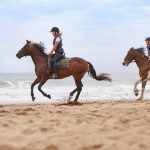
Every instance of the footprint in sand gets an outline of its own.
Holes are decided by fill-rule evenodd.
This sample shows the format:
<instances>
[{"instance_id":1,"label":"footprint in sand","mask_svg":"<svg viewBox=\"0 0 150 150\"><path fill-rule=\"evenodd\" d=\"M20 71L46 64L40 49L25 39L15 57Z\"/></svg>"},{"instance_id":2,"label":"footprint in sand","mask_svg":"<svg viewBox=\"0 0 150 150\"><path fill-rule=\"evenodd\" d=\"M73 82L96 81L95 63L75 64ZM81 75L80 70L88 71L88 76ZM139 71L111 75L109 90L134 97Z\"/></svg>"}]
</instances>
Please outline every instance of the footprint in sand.
<instances>
[{"instance_id":1,"label":"footprint in sand","mask_svg":"<svg viewBox=\"0 0 150 150\"><path fill-rule=\"evenodd\" d=\"M54 145L50 145L46 147L45 150L58 150L58 147Z\"/></svg>"},{"instance_id":2,"label":"footprint in sand","mask_svg":"<svg viewBox=\"0 0 150 150\"><path fill-rule=\"evenodd\" d=\"M61 111L56 111L56 113L60 114L64 113Z\"/></svg>"},{"instance_id":3,"label":"footprint in sand","mask_svg":"<svg viewBox=\"0 0 150 150\"><path fill-rule=\"evenodd\" d=\"M0 110L0 113L9 113L9 111L4 110Z\"/></svg>"},{"instance_id":4,"label":"footprint in sand","mask_svg":"<svg viewBox=\"0 0 150 150\"><path fill-rule=\"evenodd\" d=\"M46 132L50 129L43 127L41 127L40 130L42 132Z\"/></svg>"},{"instance_id":5,"label":"footprint in sand","mask_svg":"<svg viewBox=\"0 0 150 150\"><path fill-rule=\"evenodd\" d=\"M79 150L98 150L103 147L103 144L99 144L90 146L83 147Z\"/></svg>"},{"instance_id":6,"label":"footprint in sand","mask_svg":"<svg viewBox=\"0 0 150 150\"><path fill-rule=\"evenodd\" d=\"M23 111L35 111L35 109L31 108L27 108L23 109Z\"/></svg>"},{"instance_id":7,"label":"footprint in sand","mask_svg":"<svg viewBox=\"0 0 150 150\"><path fill-rule=\"evenodd\" d=\"M31 129L25 129L23 132L23 134L31 134L35 133L35 131Z\"/></svg>"},{"instance_id":8,"label":"footprint in sand","mask_svg":"<svg viewBox=\"0 0 150 150\"><path fill-rule=\"evenodd\" d=\"M23 111L21 112L16 112L16 115L27 115L28 113Z\"/></svg>"}]
</instances>

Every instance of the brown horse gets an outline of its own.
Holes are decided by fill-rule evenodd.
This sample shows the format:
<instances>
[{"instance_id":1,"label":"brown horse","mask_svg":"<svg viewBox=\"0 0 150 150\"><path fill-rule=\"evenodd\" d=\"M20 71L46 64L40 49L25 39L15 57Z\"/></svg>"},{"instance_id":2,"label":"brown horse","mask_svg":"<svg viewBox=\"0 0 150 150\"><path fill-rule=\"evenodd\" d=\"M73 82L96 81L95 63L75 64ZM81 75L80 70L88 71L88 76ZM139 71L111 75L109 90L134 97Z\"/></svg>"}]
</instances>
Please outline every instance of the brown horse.
<instances>
[{"instance_id":1,"label":"brown horse","mask_svg":"<svg viewBox=\"0 0 150 150\"><path fill-rule=\"evenodd\" d=\"M143 48L133 49L135 48L130 48L125 58L124 57L124 62L122 63L124 66L128 66L131 62L135 61L135 62L137 65L139 69L139 71L140 79L135 82L134 88L134 92L135 96L138 96L139 89L138 91L137 86L139 83L142 83L142 88L140 98L139 96L138 100L142 100L143 99L145 87L148 80L150 80L150 61L148 61L148 57L147 56L146 57L144 53L145 49Z\"/></svg>"},{"instance_id":2,"label":"brown horse","mask_svg":"<svg viewBox=\"0 0 150 150\"><path fill-rule=\"evenodd\" d=\"M31 93L32 101L36 100L35 99L33 91L34 86L39 83L38 88L39 91L45 96L49 98L51 98L51 96L45 93L41 88L49 78L51 74L51 70L48 65L48 56L44 51L45 48L44 48L43 44L32 43L32 42L27 40L27 42L23 47L16 55L19 58L26 56L31 56L32 59L35 66L35 72L37 76L37 77L31 86ZM64 70L58 70L58 75L57 79L61 79L72 75L75 81L76 87L76 89L71 92L69 97L69 101L70 100L75 92L77 92L77 94L74 101L77 102L79 96L81 92L83 85L81 81L82 77L84 76L86 72L88 72L90 76L99 81L103 80L110 81L111 81L111 79L108 75L108 74L103 73L97 76L94 68L91 63L86 61L86 60L76 57L73 57L69 62L69 68Z\"/></svg>"}]
</instances>

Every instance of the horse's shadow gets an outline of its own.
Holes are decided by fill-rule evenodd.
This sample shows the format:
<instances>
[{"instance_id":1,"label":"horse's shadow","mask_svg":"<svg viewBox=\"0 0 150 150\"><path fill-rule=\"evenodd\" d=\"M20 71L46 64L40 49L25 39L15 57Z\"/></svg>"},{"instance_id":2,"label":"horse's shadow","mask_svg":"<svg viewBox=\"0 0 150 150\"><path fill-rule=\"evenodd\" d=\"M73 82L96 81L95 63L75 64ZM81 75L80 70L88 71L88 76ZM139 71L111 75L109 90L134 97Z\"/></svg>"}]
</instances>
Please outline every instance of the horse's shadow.
<instances>
[{"instance_id":1,"label":"horse's shadow","mask_svg":"<svg viewBox=\"0 0 150 150\"><path fill-rule=\"evenodd\" d=\"M69 102L64 103L66 102L59 104L55 104L58 106L79 106L83 105L83 103L72 101L67 101Z\"/></svg>"}]
</instances>

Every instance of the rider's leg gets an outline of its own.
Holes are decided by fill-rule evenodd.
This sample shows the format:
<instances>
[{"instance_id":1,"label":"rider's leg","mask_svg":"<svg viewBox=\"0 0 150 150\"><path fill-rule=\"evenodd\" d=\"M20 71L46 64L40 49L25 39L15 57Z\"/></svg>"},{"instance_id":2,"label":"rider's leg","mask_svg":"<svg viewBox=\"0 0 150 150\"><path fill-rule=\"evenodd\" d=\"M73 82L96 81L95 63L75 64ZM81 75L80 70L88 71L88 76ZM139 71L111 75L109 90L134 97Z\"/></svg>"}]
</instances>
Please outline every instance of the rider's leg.
<instances>
[{"instance_id":1,"label":"rider's leg","mask_svg":"<svg viewBox=\"0 0 150 150\"><path fill-rule=\"evenodd\" d=\"M55 76L56 78L57 74L57 61L62 58L62 53L56 53L53 58L52 61L53 66L52 64L53 68L53 73Z\"/></svg>"}]
</instances>

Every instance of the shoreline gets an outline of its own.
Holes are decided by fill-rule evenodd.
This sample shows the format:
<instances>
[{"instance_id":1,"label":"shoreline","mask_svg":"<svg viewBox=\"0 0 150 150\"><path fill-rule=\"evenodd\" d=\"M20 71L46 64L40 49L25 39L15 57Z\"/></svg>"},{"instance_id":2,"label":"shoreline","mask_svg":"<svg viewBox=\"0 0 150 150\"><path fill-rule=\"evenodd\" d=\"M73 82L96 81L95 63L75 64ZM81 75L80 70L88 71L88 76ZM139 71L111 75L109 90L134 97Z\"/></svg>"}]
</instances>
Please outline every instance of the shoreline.
<instances>
[{"instance_id":1,"label":"shoreline","mask_svg":"<svg viewBox=\"0 0 150 150\"><path fill-rule=\"evenodd\" d=\"M57 100L55 101L47 100L47 103L44 99L43 103L40 99L40 102L39 100L35 100L33 103L32 100L29 102L22 102L24 101L14 102L15 101L11 102L12 101L6 102L2 102L1 101L0 106L2 105L3 106L20 105L28 105L26 106L30 105L28 106L33 105L59 105L64 104L64 105L68 104L67 100L62 101L60 100L61 101ZM124 103L129 102L141 102L150 101L150 99L145 99L141 101L137 101L136 99L131 99L124 98L120 99L101 99L97 100L99 99L95 100L78 100L79 105L80 104L84 104L99 103L103 103L118 102L122 103L126 102ZM71 100L71 103L73 103L73 100Z\"/></svg>"}]
</instances>

